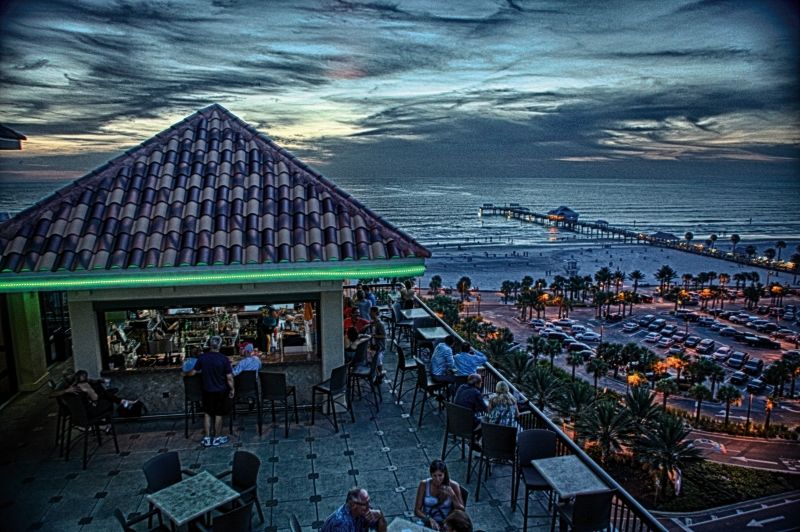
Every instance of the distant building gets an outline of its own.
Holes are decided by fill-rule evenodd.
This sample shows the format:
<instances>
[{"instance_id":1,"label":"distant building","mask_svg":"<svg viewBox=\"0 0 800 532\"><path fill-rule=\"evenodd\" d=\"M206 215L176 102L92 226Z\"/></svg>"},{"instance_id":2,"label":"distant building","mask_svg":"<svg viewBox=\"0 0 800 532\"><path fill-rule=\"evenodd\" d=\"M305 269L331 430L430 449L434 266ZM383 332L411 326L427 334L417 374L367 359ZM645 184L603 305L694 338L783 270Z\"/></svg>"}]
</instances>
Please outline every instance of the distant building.
<instances>
[{"instance_id":1,"label":"distant building","mask_svg":"<svg viewBox=\"0 0 800 532\"><path fill-rule=\"evenodd\" d=\"M679 240L679 239L675 234L659 231L652 234L650 238L657 240L666 240L670 241Z\"/></svg>"},{"instance_id":2,"label":"distant building","mask_svg":"<svg viewBox=\"0 0 800 532\"><path fill-rule=\"evenodd\" d=\"M548 218L552 220L572 222L577 222L578 220L579 214L573 210L565 206L559 206L558 208L548 211Z\"/></svg>"},{"instance_id":3,"label":"distant building","mask_svg":"<svg viewBox=\"0 0 800 532\"><path fill-rule=\"evenodd\" d=\"M25 136L10 129L0 124L0 149L5 150L22 150L22 141L27 139Z\"/></svg>"}]
</instances>

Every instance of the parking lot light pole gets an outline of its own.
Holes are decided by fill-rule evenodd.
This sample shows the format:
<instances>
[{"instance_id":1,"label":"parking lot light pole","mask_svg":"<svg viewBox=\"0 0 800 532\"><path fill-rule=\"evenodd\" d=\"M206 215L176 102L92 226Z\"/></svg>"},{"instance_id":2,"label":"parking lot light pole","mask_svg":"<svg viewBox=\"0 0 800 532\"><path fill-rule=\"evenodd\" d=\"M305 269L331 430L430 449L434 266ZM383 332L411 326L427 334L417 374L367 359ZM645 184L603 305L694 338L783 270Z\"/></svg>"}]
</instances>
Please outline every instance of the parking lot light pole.
<instances>
[{"instance_id":1,"label":"parking lot light pole","mask_svg":"<svg viewBox=\"0 0 800 532\"><path fill-rule=\"evenodd\" d=\"M749 434L750 424L750 420L752 403L753 393L748 393L748 405L746 419L746 425L745 430L746 434Z\"/></svg>"}]
</instances>

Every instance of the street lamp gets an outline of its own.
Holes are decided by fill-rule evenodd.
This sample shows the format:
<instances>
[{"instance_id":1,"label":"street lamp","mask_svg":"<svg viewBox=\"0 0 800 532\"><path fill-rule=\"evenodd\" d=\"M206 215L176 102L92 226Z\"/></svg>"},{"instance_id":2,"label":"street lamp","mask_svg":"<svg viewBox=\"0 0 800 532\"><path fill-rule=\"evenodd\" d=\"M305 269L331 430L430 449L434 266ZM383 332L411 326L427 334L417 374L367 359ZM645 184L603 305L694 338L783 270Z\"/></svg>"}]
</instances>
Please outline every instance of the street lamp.
<instances>
[{"instance_id":1,"label":"street lamp","mask_svg":"<svg viewBox=\"0 0 800 532\"><path fill-rule=\"evenodd\" d=\"M748 405L746 419L746 423L745 430L746 434L749 434L750 422L751 411L753 394L749 392L748 397Z\"/></svg>"}]
</instances>

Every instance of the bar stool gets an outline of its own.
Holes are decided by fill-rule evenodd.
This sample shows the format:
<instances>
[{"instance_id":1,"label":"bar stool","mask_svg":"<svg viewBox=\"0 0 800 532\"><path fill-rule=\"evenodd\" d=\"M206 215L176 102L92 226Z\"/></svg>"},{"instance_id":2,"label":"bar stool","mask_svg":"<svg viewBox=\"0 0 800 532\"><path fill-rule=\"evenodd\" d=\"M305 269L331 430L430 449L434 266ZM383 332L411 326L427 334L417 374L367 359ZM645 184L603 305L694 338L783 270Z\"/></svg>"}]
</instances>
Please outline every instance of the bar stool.
<instances>
[{"instance_id":1,"label":"bar stool","mask_svg":"<svg viewBox=\"0 0 800 532\"><path fill-rule=\"evenodd\" d=\"M336 405L344 406L350 414L352 422L356 422L351 403L346 402L342 403L335 398L345 396L346 401L348 379L347 366L343 365L332 370L330 378L312 387L312 414L311 423L313 426L315 422L316 402L316 394L327 396L327 404L332 416L332 421L337 434L339 430L336 412Z\"/></svg>"},{"instance_id":2,"label":"bar stool","mask_svg":"<svg viewBox=\"0 0 800 532\"><path fill-rule=\"evenodd\" d=\"M267 401L271 403L272 423L276 422L275 407L276 401L283 403L285 418L285 437L288 438L289 424L289 405L288 400L291 395L293 400L295 423L299 424L296 394L296 390L294 386L287 386L286 377L285 373L258 371L261 390L261 401L262 403ZM261 427L259 424L259 435L261 435Z\"/></svg>"}]
</instances>

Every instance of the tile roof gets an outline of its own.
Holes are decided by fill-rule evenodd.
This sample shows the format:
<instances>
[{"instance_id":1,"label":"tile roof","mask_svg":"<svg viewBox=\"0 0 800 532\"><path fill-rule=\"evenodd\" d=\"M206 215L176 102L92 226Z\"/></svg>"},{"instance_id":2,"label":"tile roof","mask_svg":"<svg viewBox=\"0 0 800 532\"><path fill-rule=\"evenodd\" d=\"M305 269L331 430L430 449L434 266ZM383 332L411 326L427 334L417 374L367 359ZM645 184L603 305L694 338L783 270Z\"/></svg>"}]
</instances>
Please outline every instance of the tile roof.
<instances>
[{"instance_id":1,"label":"tile roof","mask_svg":"<svg viewBox=\"0 0 800 532\"><path fill-rule=\"evenodd\" d=\"M226 266L359 260L382 261L399 258L426 258L431 253L410 237L369 210L357 200L221 106L214 104L197 112L62 189L0 225L0 274L119 270L189 266Z\"/></svg>"}]
</instances>

